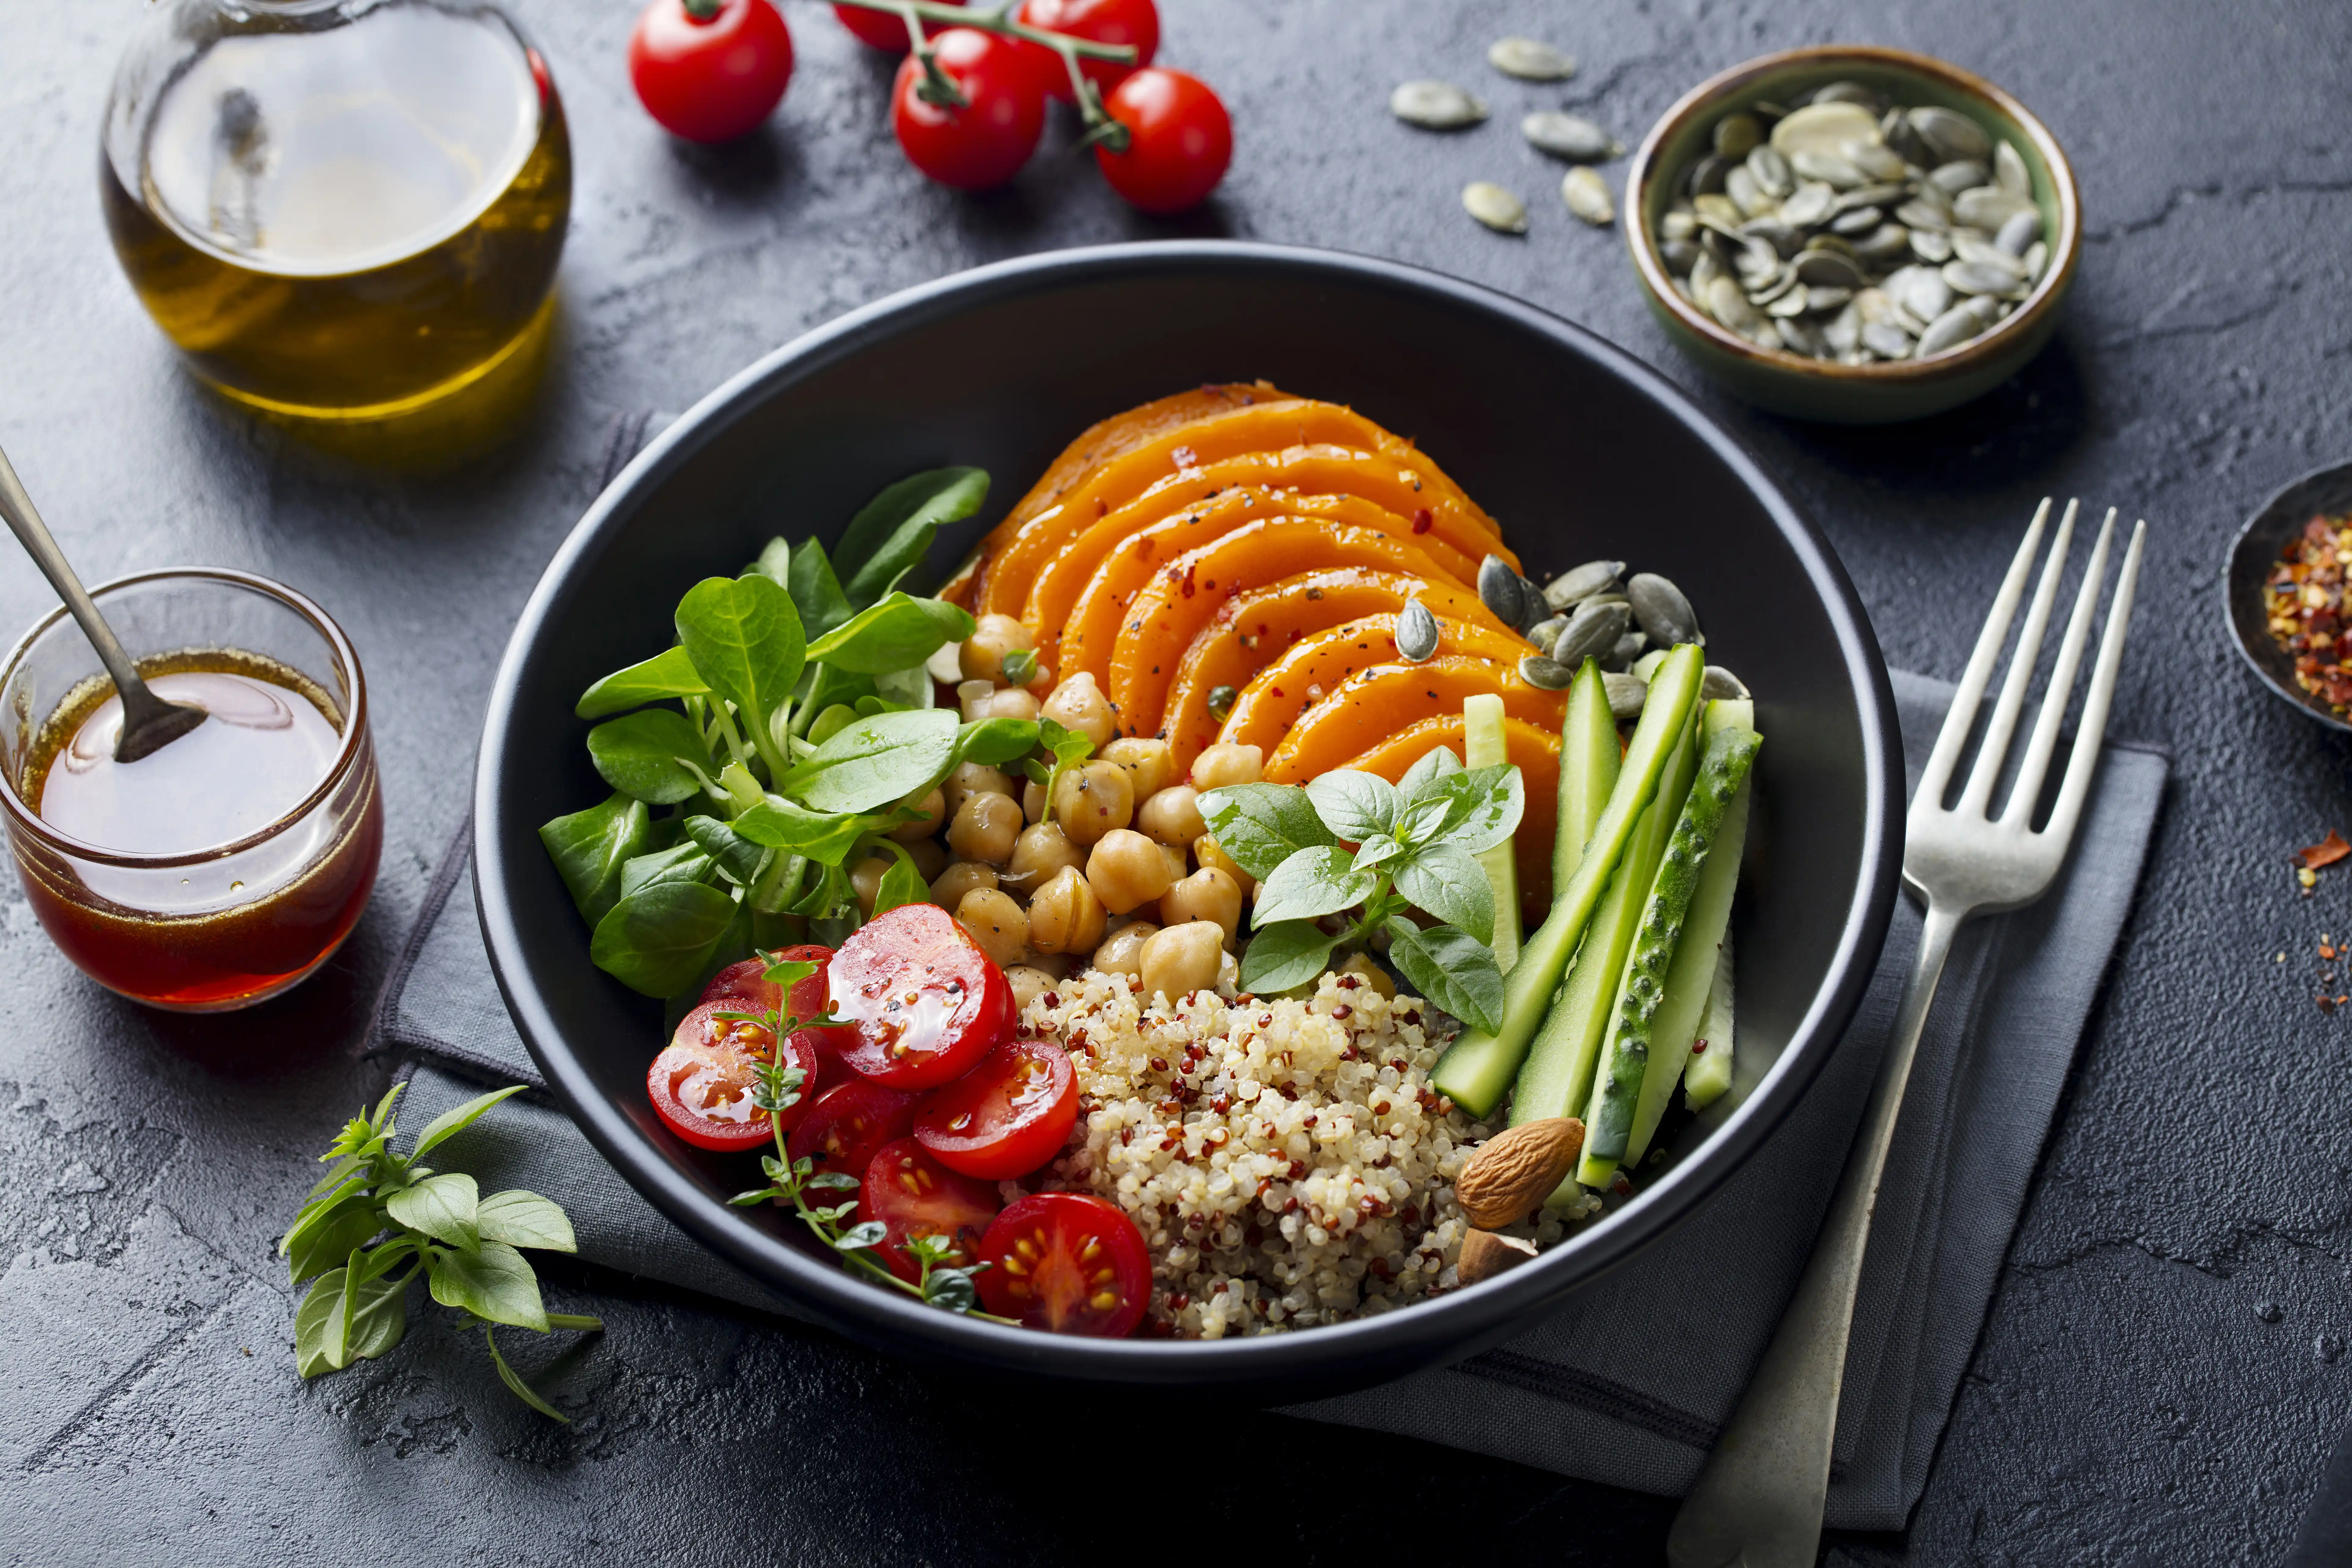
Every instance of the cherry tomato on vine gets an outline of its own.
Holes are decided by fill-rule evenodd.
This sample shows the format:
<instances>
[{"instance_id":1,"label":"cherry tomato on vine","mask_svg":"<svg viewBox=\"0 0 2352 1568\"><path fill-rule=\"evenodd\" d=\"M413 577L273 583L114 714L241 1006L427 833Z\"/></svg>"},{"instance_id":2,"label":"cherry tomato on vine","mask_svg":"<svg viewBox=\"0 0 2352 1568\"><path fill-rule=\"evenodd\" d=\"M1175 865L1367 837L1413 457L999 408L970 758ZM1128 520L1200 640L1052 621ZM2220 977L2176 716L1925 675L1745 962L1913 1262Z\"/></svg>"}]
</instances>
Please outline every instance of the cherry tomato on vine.
<instances>
[{"instance_id":1,"label":"cherry tomato on vine","mask_svg":"<svg viewBox=\"0 0 2352 1568\"><path fill-rule=\"evenodd\" d=\"M846 5L835 5L833 9L846 29L866 46L895 54L904 54L909 47L908 29L902 17L895 14ZM923 24L927 37L936 36L945 25L934 22ZM964 0L941 0L946 4L961 5Z\"/></svg>"},{"instance_id":2,"label":"cherry tomato on vine","mask_svg":"<svg viewBox=\"0 0 2352 1568\"><path fill-rule=\"evenodd\" d=\"M676 135L702 143L727 141L749 132L770 114L784 94L794 63L789 29L772 0L654 0L638 18L629 47L630 79L652 118Z\"/></svg>"},{"instance_id":3,"label":"cherry tomato on vine","mask_svg":"<svg viewBox=\"0 0 2352 1568\"><path fill-rule=\"evenodd\" d=\"M1139 55L1133 66L1084 58L1079 61L1082 73L1105 93L1137 69L1150 65L1156 52L1160 26L1154 0L1024 0L1016 18L1022 23L1099 44L1135 47ZM1041 46L1030 45L1039 57L1046 89L1054 98L1066 102L1074 100L1067 72L1056 53Z\"/></svg>"},{"instance_id":4,"label":"cherry tomato on vine","mask_svg":"<svg viewBox=\"0 0 2352 1568\"><path fill-rule=\"evenodd\" d=\"M954 1244L947 1262L955 1267L968 1267L976 1259L979 1239L1001 1209L995 1186L947 1168L914 1139L900 1139L881 1148L869 1163L862 1181L856 1219L883 1222L887 1231L873 1252L894 1273L911 1283L919 1281L920 1267L906 1250L905 1243L914 1236L943 1236Z\"/></svg>"},{"instance_id":5,"label":"cherry tomato on vine","mask_svg":"<svg viewBox=\"0 0 2352 1568\"><path fill-rule=\"evenodd\" d=\"M964 1076L930 1092L917 1113L914 1136L943 1164L968 1176L999 1181L1024 1175L1051 1161L1067 1141L1079 1108L1075 1071L1060 1047L1041 1039L1014 1039L999 1046Z\"/></svg>"},{"instance_id":6,"label":"cherry tomato on vine","mask_svg":"<svg viewBox=\"0 0 2352 1568\"><path fill-rule=\"evenodd\" d=\"M908 1136L919 1096L855 1078L820 1095L788 1140L788 1154L795 1161L811 1158L816 1172L840 1172L860 1178L877 1151L885 1144Z\"/></svg>"},{"instance_id":7,"label":"cherry tomato on vine","mask_svg":"<svg viewBox=\"0 0 2352 1568\"><path fill-rule=\"evenodd\" d=\"M648 1070L647 1091L656 1114L678 1136L698 1147L723 1152L740 1152L761 1147L772 1139L770 1115L751 1101L760 1068L776 1056L776 1039L766 1027L745 1020L720 1018L720 1013L748 1011L743 998L729 996L699 1005L682 1019L669 1046L657 1055ZM814 1050L797 1034L783 1042L783 1063L803 1072L802 1100L780 1114L782 1127L791 1132L808 1112L819 1064Z\"/></svg>"},{"instance_id":8,"label":"cherry tomato on vine","mask_svg":"<svg viewBox=\"0 0 2352 1568\"><path fill-rule=\"evenodd\" d=\"M1146 1244L1135 1224L1116 1205L1091 1194L1042 1193L1020 1199L1003 1210L982 1237L978 1256L991 1266L975 1279L986 1310L1035 1330L1104 1337L1123 1337L1134 1330L1149 1306L1152 1273Z\"/></svg>"},{"instance_id":9,"label":"cherry tomato on vine","mask_svg":"<svg viewBox=\"0 0 2352 1568\"><path fill-rule=\"evenodd\" d=\"M1105 110L1129 132L1129 145L1119 153L1098 142L1094 152L1108 182L1128 203L1147 213L1170 214L1192 207L1205 198L1223 178L1232 155L1232 123L1223 104L1208 86L1186 73L1160 68L1137 70L1106 96Z\"/></svg>"},{"instance_id":10,"label":"cherry tomato on vine","mask_svg":"<svg viewBox=\"0 0 2352 1568\"><path fill-rule=\"evenodd\" d=\"M835 1012L856 1033L843 1056L848 1066L868 1079L899 1089L929 1089L960 1077L1012 1034L1015 1016L1010 986L1002 971L954 918L934 903L917 903L892 908L865 924L846 940L829 965L828 977Z\"/></svg>"},{"instance_id":11,"label":"cherry tomato on vine","mask_svg":"<svg viewBox=\"0 0 2352 1568\"><path fill-rule=\"evenodd\" d=\"M912 54L898 70L893 95L893 128L904 153L921 173L939 183L968 190L988 189L1009 180L1025 163L1037 143L1044 121L1044 89L1039 74L1014 38L970 28L951 28L940 34L933 43L936 63L967 100L964 107L928 102L919 94L927 74Z\"/></svg>"}]
</instances>

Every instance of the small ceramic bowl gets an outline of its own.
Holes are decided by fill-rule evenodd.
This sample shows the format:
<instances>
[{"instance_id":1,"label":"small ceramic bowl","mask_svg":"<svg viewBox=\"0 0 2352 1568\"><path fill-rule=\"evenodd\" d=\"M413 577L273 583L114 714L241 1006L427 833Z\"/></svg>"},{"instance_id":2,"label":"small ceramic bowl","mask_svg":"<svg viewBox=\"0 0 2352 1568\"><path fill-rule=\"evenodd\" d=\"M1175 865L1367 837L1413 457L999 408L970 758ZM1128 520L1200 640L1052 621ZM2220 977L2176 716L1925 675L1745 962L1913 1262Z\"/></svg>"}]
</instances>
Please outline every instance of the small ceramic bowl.
<instances>
[{"instance_id":1,"label":"small ceramic bowl","mask_svg":"<svg viewBox=\"0 0 2352 1568\"><path fill-rule=\"evenodd\" d=\"M1892 423L1935 414L1973 399L2016 374L2047 342L2081 255L2082 222L2075 179L2066 157L2047 128L2005 91L1952 65L1909 50L1869 46L1827 45L1768 55L1725 71L1688 92L1650 130L1626 176L1625 226L1633 265L1651 307L1678 347L1742 399L1782 414L1843 424ZM1755 345L1723 327L1679 294L1657 248L1656 228L1693 163L1710 150L1713 127L1723 116L1761 101L1785 104L1830 82L1856 81L1906 107L1936 104L1962 112L2018 151L2030 172L2050 254L2038 285L2008 318L1979 337L1926 359L1848 365Z\"/></svg>"},{"instance_id":2,"label":"small ceramic bowl","mask_svg":"<svg viewBox=\"0 0 2352 1568\"><path fill-rule=\"evenodd\" d=\"M2225 609L2234 643L2255 674L2273 693L2321 724L2341 732L2352 733L2352 724L2320 697L2303 689L2296 681L2292 657L2269 633L2263 586L2287 544L2315 515L2339 516L2352 511L2352 462L2316 469L2275 493L2244 525L2231 550L2224 580Z\"/></svg>"}]
</instances>

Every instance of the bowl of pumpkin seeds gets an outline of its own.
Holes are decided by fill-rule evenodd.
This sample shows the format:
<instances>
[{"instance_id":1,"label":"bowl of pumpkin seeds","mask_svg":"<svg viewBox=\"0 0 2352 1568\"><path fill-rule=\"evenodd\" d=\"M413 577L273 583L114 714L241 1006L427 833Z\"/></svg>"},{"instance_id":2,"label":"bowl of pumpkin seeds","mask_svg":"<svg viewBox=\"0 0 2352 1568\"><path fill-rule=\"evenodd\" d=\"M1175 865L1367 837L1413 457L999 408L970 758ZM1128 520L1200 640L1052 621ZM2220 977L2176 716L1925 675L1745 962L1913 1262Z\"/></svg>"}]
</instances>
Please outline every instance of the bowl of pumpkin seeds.
<instances>
[{"instance_id":1,"label":"bowl of pumpkin seeds","mask_svg":"<svg viewBox=\"0 0 2352 1568\"><path fill-rule=\"evenodd\" d=\"M2079 200L2072 167L2048 129L2009 94L1956 66L1904 49L1834 44L1769 55L1717 75L1683 97L1647 135L1626 177L1627 241L1648 301L1675 344L1742 398L1780 413L1844 424L1890 423L1936 414L1975 398L2016 374L2049 340L2083 244Z\"/></svg>"}]
</instances>

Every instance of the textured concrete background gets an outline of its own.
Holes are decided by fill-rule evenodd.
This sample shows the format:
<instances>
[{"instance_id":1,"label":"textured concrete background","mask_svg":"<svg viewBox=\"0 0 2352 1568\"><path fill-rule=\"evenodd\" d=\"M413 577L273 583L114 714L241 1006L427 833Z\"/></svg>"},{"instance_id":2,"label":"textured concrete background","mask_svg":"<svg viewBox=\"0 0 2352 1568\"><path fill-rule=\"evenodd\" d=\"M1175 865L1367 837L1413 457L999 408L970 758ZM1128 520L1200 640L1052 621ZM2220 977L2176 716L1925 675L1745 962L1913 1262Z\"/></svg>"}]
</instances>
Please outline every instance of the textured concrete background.
<instances>
[{"instance_id":1,"label":"textured concrete background","mask_svg":"<svg viewBox=\"0 0 2352 1568\"><path fill-rule=\"evenodd\" d=\"M2259 692L2223 642L2217 590L2222 548L2239 520L2282 481L2352 452L2352 315L2345 311L2352 154L2340 132L2352 9L2334 4L1780 4L1165 0L1165 58L1213 80L1236 113L1237 161L1213 207L1173 226L1134 216L1066 153L1066 124L1011 190L975 201L926 186L899 159L884 121L887 70L805 0L785 0L801 65L774 124L720 154L671 145L635 109L621 65L631 6L515 0L566 95L580 164L558 363L530 427L498 455L435 479L394 478L328 461L220 409L187 380L117 275L98 216L92 153L110 65L141 17L131 1L0 0L0 437L88 576L190 560L256 568L314 594L341 619L368 663L393 821L382 885L359 933L325 975L274 1006L223 1020L164 1018L97 993L52 952L11 882L0 897L0 1549L13 1561L751 1562L1071 1561L1212 1523L1202 1538L1300 1563L1418 1555L1618 1563L1655 1559L1669 1505L1422 1446L1237 1411L1211 1430L1131 1400L1021 1402L918 1374L817 1335L584 1277L554 1290L563 1308L604 1312L612 1333L545 1379L578 1420L562 1430L522 1411L432 1312L390 1361L304 1387L289 1358L291 1299L269 1249L331 1127L383 1080L355 1037L467 792L480 703L512 616L593 486L599 437L618 410L683 407L757 353L845 309L963 266L1035 248L1180 232L1314 243L1394 257L1493 284L1595 328L1693 388L1830 532L1896 663L1952 677L2032 500L2049 491L2149 518L2150 554L2115 731L2168 742L2179 763L2158 849L1932 1479L1906 1538L1838 1542L1853 1562L2160 1563L2275 1562L2349 1416L2352 1017L2313 1005L2318 934L2352 931L2352 877L2298 899L2284 855L2344 826L2346 748ZM1576 107L1632 140L1700 76L1769 48L1834 38L1927 48L1991 77L2042 113L2079 164L2091 240L2059 340L2021 378L1967 411L1898 431L1824 431L1752 414L1695 381L1639 306L1618 236L1575 226L1512 127L1528 107ZM1474 84L1496 117L1462 137L1411 133L1382 109L1393 80L1431 73ZM1485 43L1507 31L1551 37L1586 63L1564 89L1508 83L1482 66ZM1486 176L1532 197L1527 238L1489 236L1460 215L1454 193ZM53 602L26 563L0 554L0 629L11 635ZM1099 1462L1117 1436L1139 1462Z\"/></svg>"}]
</instances>

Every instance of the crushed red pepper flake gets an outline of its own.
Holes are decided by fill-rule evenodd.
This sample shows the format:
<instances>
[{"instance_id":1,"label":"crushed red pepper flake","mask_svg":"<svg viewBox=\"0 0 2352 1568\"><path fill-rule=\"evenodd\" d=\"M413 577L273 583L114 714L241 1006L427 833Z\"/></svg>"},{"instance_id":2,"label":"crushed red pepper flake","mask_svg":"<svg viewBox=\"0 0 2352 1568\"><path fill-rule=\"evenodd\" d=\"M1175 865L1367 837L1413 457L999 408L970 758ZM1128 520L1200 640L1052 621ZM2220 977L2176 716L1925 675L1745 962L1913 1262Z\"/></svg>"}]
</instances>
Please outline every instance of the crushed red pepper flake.
<instances>
[{"instance_id":1,"label":"crushed red pepper flake","mask_svg":"<svg viewBox=\"0 0 2352 1568\"><path fill-rule=\"evenodd\" d=\"M2264 588L2266 620L2271 636L2293 660L2297 684L2329 705L2338 714L2352 713L2352 664L2344 657L2352 651L2352 629L2347 626L2347 570L2352 567L2352 514L2314 517L2284 546Z\"/></svg>"},{"instance_id":2,"label":"crushed red pepper flake","mask_svg":"<svg viewBox=\"0 0 2352 1568\"><path fill-rule=\"evenodd\" d=\"M2321 842L2296 851L2293 858L2305 869L2317 869L2339 861L2352 855L2352 842L2347 842L2337 831L2331 828Z\"/></svg>"}]
</instances>

